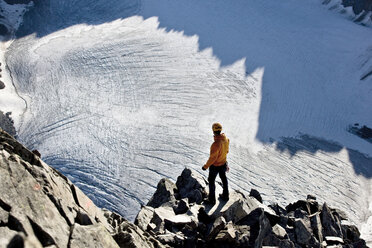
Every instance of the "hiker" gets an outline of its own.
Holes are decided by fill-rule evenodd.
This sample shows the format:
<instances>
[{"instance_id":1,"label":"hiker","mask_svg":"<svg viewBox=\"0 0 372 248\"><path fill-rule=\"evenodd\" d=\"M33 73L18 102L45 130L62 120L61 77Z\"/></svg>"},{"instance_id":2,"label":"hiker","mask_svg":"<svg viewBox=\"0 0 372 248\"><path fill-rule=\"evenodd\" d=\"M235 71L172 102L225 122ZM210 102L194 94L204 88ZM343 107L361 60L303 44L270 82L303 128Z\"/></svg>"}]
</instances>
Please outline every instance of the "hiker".
<instances>
[{"instance_id":1,"label":"hiker","mask_svg":"<svg viewBox=\"0 0 372 248\"><path fill-rule=\"evenodd\" d=\"M210 149L210 156L206 164L202 167L203 171L209 168L209 175L208 179L209 185L209 195L206 203L215 204L216 201L215 196L215 180L218 173L223 184L223 193L219 195L221 199L226 201L229 199L228 184L226 173L229 169L226 159L227 154L229 151L229 141L223 132L221 133L222 129L222 125L219 123L213 123L212 128L214 135L214 141Z\"/></svg>"}]
</instances>

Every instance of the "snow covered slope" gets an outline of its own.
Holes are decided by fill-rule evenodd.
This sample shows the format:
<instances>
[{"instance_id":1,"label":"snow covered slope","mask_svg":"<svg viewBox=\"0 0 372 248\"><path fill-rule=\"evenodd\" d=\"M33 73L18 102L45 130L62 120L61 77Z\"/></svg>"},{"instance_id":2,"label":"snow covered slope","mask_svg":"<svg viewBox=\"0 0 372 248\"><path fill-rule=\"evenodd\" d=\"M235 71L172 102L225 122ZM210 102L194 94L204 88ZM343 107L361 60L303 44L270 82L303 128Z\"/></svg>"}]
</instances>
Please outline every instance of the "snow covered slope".
<instances>
[{"instance_id":1,"label":"snow covered slope","mask_svg":"<svg viewBox=\"0 0 372 248\"><path fill-rule=\"evenodd\" d=\"M113 0L94 0L39 2L25 17L24 24L6 54L6 61L19 92L27 102L27 110L17 123L20 140L30 147L38 149L46 162L62 171L98 204L117 211L132 220L141 205L147 202L160 178L167 177L175 180L185 166L199 170L208 158L209 147L212 141L211 124L216 121L221 122L231 142L229 158L231 170L229 177L231 187L245 191L258 188L265 198L285 204L311 193L347 212L350 218L360 226L365 224L365 238L372 233L367 224L371 209L372 144L347 132L348 125L358 122L372 127L372 77L359 80L372 66L372 29L352 23L337 13L329 11L317 1L275 0L198 1L194 0L125 1Z\"/></svg>"}]
</instances>

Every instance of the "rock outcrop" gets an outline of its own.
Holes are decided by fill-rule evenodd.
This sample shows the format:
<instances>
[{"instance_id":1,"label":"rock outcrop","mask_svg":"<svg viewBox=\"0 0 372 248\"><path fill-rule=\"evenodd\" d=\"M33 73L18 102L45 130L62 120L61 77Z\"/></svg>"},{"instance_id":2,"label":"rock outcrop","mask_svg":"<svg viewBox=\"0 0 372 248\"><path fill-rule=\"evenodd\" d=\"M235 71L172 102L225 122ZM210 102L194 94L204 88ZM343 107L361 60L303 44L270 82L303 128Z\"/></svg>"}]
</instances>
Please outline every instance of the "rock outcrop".
<instances>
[{"instance_id":1,"label":"rock outcrop","mask_svg":"<svg viewBox=\"0 0 372 248\"><path fill-rule=\"evenodd\" d=\"M357 15L361 14L363 11L366 12L372 11L372 0L342 0L342 5L346 7L352 6L353 12Z\"/></svg>"},{"instance_id":2,"label":"rock outcrop","mask_svg":"<svg viewBox=\"0 0 372 248\"><path fill-rule=\"evenodd\" d=\"M152 233L162 244L174 247L279 247L285 248L306 247L324 247L332 245L339 247L367 247L365 241L360 238L360 234L356 226L342 224L346 216L342 211L330 208L326 203L320 204L316 201L316 197L309 195L306 200L300 200L283 208L276 204L268 206L262 204L262 198L257 190L251 190L250 197L236 191L230 193L230 198L227 202L220 200L213 206L206 205L195 196L201 195L206 198L206 183L204 179L189 169L185 169L175 184L168 180L161 180L155 193L147 206L143 206L134 222L143 230ZM164 201L165 197L170 201ZM159 203L154 206L153 202Z\"/></svg>"},{"instance_id":3,"label":"rock outcrop","mask_svg":"<svg viewBox=\"0 0 372 248\"><path fill-rule=\"evenodd\" d=\"M13 136L16 136L16 131L14 126L14 122L10 116L11 114L12 113L8 112L4 114L0 109L0 128L1 128L5 131Z\"/></svg>"},{"instance_id":4,"label":"rock outcrop","mask_svg":"<svg viewBox=\"0 0 372 248\"><path fill-rule=\"evenodd\" d=\"M162 179L149 203L140 210L133 224L117 214L107 210L98 208L87 196L68 179L56 170L50 167L41 160L39 153L29 151L11 136L0 129L0 247L145 247L151 248L174 247L251 247L259 248L264 246L285 248L310 247L324 247L332 245L336 247L367 247L356 226L343 224L346 217L342 211L330 208L326 203L320 205L314 196L309 195L306 200L300 200L283 208L276 204L267 206L262 203L262 198L257 190L252 190L249 197L237 191L231 192L229 201L218 200L214 206L205 204L207 182L203 177L189 169L185 168L175 183L168 179Z\"/></svg>"},{"instance_id":5,"label":"rock outcrop","mask_svg":"<svg viewBox=\"0 0 372 248\"><path fill-rule=\"evenodd\" d=\"M0 247L163 247L163 245L146 232L112 212L98 208L87 196L68 179L56 170L46 164L34 153L28 150L7 133L0 129Z\"/></svg>"},{"instance_id":6,"label":"rock outcrop","mask_svg":"<svg viewBox=\"0 0 372 248\"><path fill-rule=\"evenodd\" d=\"M340 10L341 13L346 13L345 8L347 7L351 7L354 14L355 15L353 21L360 24L365 25L365 22L370 22L372 21L372 17L371 13L372 11L372 0L347 0L337 1L327 0L323 0L322 4L329 5L330 10L331 9L337 9L339 5L343 7Z\"/></svg>"}]
</instances>

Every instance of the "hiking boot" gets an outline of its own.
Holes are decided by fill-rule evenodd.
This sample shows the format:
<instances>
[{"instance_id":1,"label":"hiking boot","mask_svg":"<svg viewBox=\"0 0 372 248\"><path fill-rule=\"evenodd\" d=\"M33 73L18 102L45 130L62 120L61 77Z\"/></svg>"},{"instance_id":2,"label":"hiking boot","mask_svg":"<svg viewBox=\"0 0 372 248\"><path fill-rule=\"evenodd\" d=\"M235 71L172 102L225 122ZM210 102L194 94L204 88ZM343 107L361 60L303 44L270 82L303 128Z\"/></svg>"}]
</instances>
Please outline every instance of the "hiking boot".
<instances>
[{"instance_id":1,"label":"hiking boot","mask_svg":"<svg viewBox=\"0 0 372 248\"><path fill-rule=\"evenodd\" d=\"M227 195L220 194L219 197L220 199L224 201L228 201L229 200L229 196Z\"/></svg>"}]
</instances>

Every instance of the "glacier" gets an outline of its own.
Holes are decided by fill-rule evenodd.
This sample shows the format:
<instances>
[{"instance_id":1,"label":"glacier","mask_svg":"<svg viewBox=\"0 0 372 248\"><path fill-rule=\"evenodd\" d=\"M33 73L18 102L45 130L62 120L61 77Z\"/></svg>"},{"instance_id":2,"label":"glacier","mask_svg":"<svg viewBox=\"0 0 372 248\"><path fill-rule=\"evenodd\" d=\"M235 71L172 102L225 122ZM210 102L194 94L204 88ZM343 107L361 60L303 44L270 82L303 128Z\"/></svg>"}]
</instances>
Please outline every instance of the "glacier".
<instances>
[{"instance_id":1,"label":"glacier","mask_svg":"<svg viewBox=\"0 0 372 248\"><path fill-rule=\"evenodd\" d=\"M287 204L309 194L317 195L320 202L324 201L346 212L351 220L360 227L364 238L372 242L372 144L348 132L348 126L358 122L372 127L372 76L360 80L372 67L372 28L355 24L337 12L330 11L318 1L273 0L247 1L145 0L81 0L37 1L25 15L14 39L7 48L4 59L8 68L5 78L13 83L22 103L22 111L13 112L19 139L30 148L40 150L44 161L65 174L99 206L112 209L132 221L140 208L152 195L158 181L164 177L174 180L185 167L193 168L206 177L201 167L208 158L209 148L212 141L211 124L216 121L221 122L230 141L230 153L228 157L231 169L228 175L230 187L245 192L257 187L266 200Z\"/></svg>"}]
</instances>

